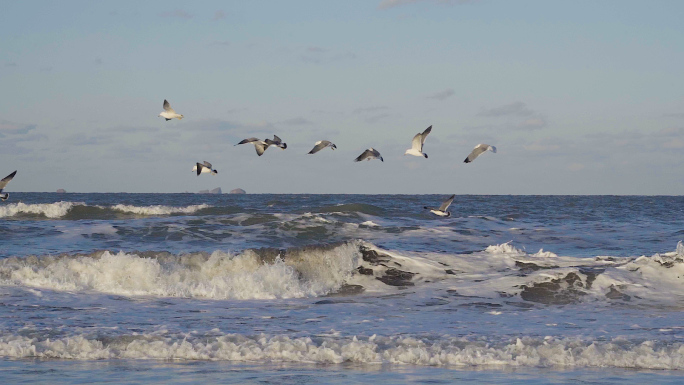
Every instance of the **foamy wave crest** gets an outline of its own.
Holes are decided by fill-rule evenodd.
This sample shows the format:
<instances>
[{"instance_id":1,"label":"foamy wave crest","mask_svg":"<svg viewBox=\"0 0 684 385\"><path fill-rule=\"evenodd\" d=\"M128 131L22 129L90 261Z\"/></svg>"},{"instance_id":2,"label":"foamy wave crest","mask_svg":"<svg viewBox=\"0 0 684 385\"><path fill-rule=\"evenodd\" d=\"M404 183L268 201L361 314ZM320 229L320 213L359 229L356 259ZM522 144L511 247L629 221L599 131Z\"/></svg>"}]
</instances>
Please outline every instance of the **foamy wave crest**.
<instances>
[{"instance_id":1,"label":"foamy wave crest","mask_svg":"<svg viewBox=\"0 0 684 385\"><path fill-rule=\"evenodd\" d=\"M332 363L382 364L387 363L433 366L456 366L562 367L567 368L607 367L684 370L684 343L665 344L653 341L635 342L618 339L606 342L584 341L575 339L535 338L525 337L502 342L473 341L465 338L445 338L430 340L407 336L356 338L321 338L257 335L226 334L220 336L202 337L146 335L129 335L103 339L95 339L80 335L56 339L43 339L12 335L0 337L0 356L14 358L32 357L86 360L101 359L219 360L224 361Z\"/></svg>"},{"instance_id":2,"label":"foamy wave crest","mask_svg":"<svg viewBox=\"0 0 684 385\"><path fill-rule=\"evenodd\" d=\"M71 209L76 206L82 206L86 203L78 202L68 202L62 201L60 202L41 204L37 204L11 203L6 205L0 206L0 217L10 217L22 213L27 214L42 215L48 218L59 218L65 216L69 211Z\"/></svg>"},{"instance_id":3,"label":"foamy wave crest","mask_svg":"<svg viewBox=\"0 0 684 385\"><path fill-rule=\"evenodd\" d=\"M148 206L138 206L118 204L119 205L111 206L112 211L113 210L141 215L169 215L177 213L190 214L197 212L197 211L211 207L211 206L205 204L186 206L188 207L173 207L160 205Z\"/></svg>"},{"instance_id":4,"label":"foamy wave crest","mask_svg":"<svg viewBox=\"0 0 684 385\"><path fill-rule=\"evenodd\" d=\"M313 297L324 295L339 289L351 275L358 262L359 256L358 245L354 242L333 247L290 250L282 258L278 255L249 250L236 255L220 251L180 255L165 253L149 253L137 254L102 252L78 256L11 258L0 261L0 285L24 286L64 291L91 291L132 296L149 296L224 299L263 299Z\"/></svg>"}]
</instances>

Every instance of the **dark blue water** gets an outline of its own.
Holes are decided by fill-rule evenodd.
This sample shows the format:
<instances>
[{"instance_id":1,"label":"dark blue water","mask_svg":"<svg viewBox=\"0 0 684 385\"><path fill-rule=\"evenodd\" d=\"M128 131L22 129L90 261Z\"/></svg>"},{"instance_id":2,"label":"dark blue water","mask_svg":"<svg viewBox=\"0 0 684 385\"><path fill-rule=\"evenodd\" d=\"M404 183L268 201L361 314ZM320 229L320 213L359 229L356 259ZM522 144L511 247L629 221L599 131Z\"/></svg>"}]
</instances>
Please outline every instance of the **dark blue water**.
<instances>
[{"instance_id":1,"label":"dark blue water","mask_svg":"<svg viewBox=\"0 0 684 385\"><path fill-rule=\"evenodd\" d=\"M280 382L284 383L361 381L369 378L383 383L477 381L500 383L557 381L624 382L681 381L684 367L684 245L684 197L580 196L456 196L448 219L431 215L423 206L438 207L446 195L259 195L15 193L0 206L0 358L0 367L12 380L49 381L50 373L67 373L74 382L89 378L112 379L116 370L124 370L120 381L171 382L192 378L213 382Z\"/></svg>"}]
</instances>

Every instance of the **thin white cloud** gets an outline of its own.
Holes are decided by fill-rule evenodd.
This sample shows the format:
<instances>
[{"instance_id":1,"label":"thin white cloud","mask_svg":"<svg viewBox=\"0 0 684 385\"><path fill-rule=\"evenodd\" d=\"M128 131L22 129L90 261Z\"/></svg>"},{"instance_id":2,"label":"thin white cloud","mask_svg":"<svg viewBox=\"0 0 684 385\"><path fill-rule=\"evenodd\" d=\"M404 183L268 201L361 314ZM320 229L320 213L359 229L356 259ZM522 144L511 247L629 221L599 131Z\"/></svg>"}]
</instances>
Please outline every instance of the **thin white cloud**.
<instances>
[{"instance_id":1,"label":"thin white cloud","mask_svg":"<svg viewBox=\"0 0 684 385\"><path fill-rule=\"evenodd\" d=\"M352 112L356 114L369 113L381 111L390 109L386 106L370 106L369 107L365 107L357 108Z\"/></svg>"},{"instance_id":2,"label":"thin white cloud","mask_svg":"<svg viewBox=\"0 0 684 385\"><path fill-rule=\"evenodd\" d=\"M163 12L159 15L162 17L167 18L174 18L185 19L187 20L193 18L193 15L188 12L184 10L179 9L175 9L177 10Z\"/></svg>"},{"instance_id":3,"label":"thin white cloud","mask_svg":"<svg viewBox=\"0 0 684 385\"><path fill-rule=\"evenodd\" d=\"M26 134L38 127L34 124L26 124L16 123L4 120L0 120L0 137L4 137L6 135L21 135Z\"/></svg>"},{"instance_id":4,"label":"thin white cloud","mask_svg":"<svg viewBox=\"0 0 684 385\"><path fill-rule=\"evenodd\" d=\"M480 116L491 117L514 116L518 116L525 117L530 116L535 114L534 110L529 109L524 102L517 101L512 103L489 109L483 111L478 114Z\"/></svg>"},{"instance_id":5,"label":"thin white cloud","mask_svg":"<svg viewBox=\"0 0 684 385\"><path fill-rule=\"evenodd\" d=\"M314 123L302 117L294 117L296 118L287 119L282 121L283 124L292 125L300 125L298 126L305 125L310 125Z\"/></svg>"},{"instance_id":6,"label":"thin white cloud","mask_svg":"<svg viewBox=\"0 0 684 385\"><path fill-rule=\"evenodd\" d=\"M424 2L428 2L440 4L459 4L474 3L479 0L382 0L378 6L378 8L382 10L396 7L408 4Z\"/></svg>"},{"instance_id":7,"label":"thin white cloud","mask_svg":"<svg viewBox=\"0 0 684 385\"><path fill-rule=\"evenodd\" d=\"M433 99L442 101L454 95L455 93L456 92L452 89L451 88L438 92L426 97L428 99Z\"/></svg>"},{"instance_id":8,"label":"thin white cloud","mask_svg":"<svg viewBox=\"0 0 684 385\"><path fill-rule=\"evenodd\" d=\"M226 15L224 11L222 10L217 10L214 15L212 19L214 21L225 19Z\"/></svg>"}]
</instances>

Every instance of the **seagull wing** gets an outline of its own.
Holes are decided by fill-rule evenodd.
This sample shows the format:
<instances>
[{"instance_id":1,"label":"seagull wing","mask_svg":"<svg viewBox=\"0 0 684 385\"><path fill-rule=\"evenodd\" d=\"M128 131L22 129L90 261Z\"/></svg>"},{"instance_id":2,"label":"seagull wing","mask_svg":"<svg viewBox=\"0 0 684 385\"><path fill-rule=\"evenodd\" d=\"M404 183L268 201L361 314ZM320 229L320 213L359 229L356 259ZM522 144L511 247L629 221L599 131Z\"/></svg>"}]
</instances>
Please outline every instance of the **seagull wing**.
<instances>
[{"instance_id":1,"label":"seagull wing","mask_svg":"<svg viewBox=\"0 0 684 385\"><path fill-rule=\"evenodd\" d=\"M12 180L15 175L16 175L17 171L15 171L13 172L1 180L0 181L0 192L4 189L7 184Z\"/></svg>"},{"instance_id":2,"label":"seagull wing","mask_svg":"<svg viewBox=\"0 0 684 385\"><path fill-rule=\"evenodd\" d=\"M369 149L367 150L366 150L360 155L355 159L355 162L358 162L366 159L372 156L373 156L373 152Z\"/></svg>"},{"instance_id":3,"label":"seagull wing","mask_svg":"<svg viewBox=\"0 0 684 385\"><path fill-rule=\"evenodd\" d=\"M170 106L169 102L165 99L163 105L163 109L168 112L172 113L176 113L175 112Z\"/></svg>"},{"instance_id":4,"label":"seagull wing","mask_svg":"<svg viewBox=\"0 0 684 385\"><path fill-rule=\"evenodd\" d=\"M204 165L198 162L196 164L197 167L196 172L198 177L201 174L202 170L202 169L204 166Z\"/></svg>"},{"instance_id":5,"label":"seagull wing","mask_svg":"<svg viewBox=\"0 0 684 385\"><path fill-rule=\"evenodd\" d=\"M254 144L256 151L258 155L259 156L263 155L263 154L268 147L268 146L265 142L259 141L255 141Z\"/></svg>"},{"instance_id":6,"label":"seagull wing","mask_svg":"<svg viewBox=\"0 0 684 385\"><path fill-rule=\"evenodd\" d=\"M244 144L259 141L259 139L254 137L250 137L252 138L245 139L240 142L237 144L236 145Z\"/></svg>"},{"instance_id":7,"label":"seagull wing","mask_svg":"<svg viewBox=\"0 0 684 385\"><path fill-rule=\"evenodd\" d=\"M432 125L425 130L424 131L421 135L421 147L423 143L424 144L426 138L430 133L432 129Z\"/></svg>"},{"instance_id":8,"label":"seagull wing","mask_svg":"<svg viewBox=\"0 0 684 385\"><path fill-rule=\"evenodd\" d=\"M274 142L277 142L275 143L280 144L282 141L278 136L274 135Z\"/></svg>"},{"instance_id":9,"label":"seagull wing","mask_svg":"<svg viewBox=\"0 0 684 385\"><path fill-rule=\"evenodd\" d=\"M469 163L473 161L475 159L481 154L486 151L489 146L484 144L478 144L472 151L464 161L464 163Z\"/></svg>"},{"instance_id":10,"label":"seagull wing","mask_svg":"<svg viewBox=\"0 0 684 385\"><path fill-rule=\"evenodd\" d=\"M444 211L450 206L453 201L455 197L455 194L451 196L448 199L443 202L439 208L440 211Z\"/></svg>"},{"instance_id":11,"label":"seagull wing","mask_svg":"<svg viewBox=\"0 0 684 385\"><path fill-rule=\"evenodd\" d=\"M328 146L332 143L328 141L323 140L325 141L317 141L314 147L309 153L310 154L314 154L319 151Z\"/></svg>"},{"instance_id":12,"label":"seagull wing","mask_svg":"<svg viewBox=\"0 0 684 385\"><path fill-rule=\"evenodd\" d=\"M213 169L212 165L210 165L212 164L206 161L203 162L204 166L205 166L210 169Z\"/></svg>"},{"instance_id":13,"label":"seagull wing","mask_svg":"<svg viewBox=\"0 0 684 385\"><path fill-rule=\"evenodd\" d=\"M412 149L413 149L419 152L422 152L423 142L424 141L421 133L417 133L414 137L412 141Z\"/></svg>"}]
</instances>

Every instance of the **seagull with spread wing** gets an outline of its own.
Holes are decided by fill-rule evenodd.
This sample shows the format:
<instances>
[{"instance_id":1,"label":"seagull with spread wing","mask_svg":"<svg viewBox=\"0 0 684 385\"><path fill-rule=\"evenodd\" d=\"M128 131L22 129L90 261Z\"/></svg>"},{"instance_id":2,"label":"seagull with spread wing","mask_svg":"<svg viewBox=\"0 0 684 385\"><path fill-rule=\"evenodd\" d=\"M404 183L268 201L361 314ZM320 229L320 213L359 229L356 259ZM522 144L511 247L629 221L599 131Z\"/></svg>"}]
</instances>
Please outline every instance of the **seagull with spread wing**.
<instances>
[{"instance_id":1,"label":"seagull with spread wing","mask_svg":"<svg viewBox=\"0 0 684 385\"><path fill-rule=\"evenodd\" d=\"M333 150L337 149L336 145L331 142L326 140L322 140L315 143L315 145L313 148L308 154L314 154L323 149L327 147L329 147Z\"/></svg>"},{"instance_id":2,"label":"seagull with spread wing","mask_svg":"<svg viewBox=\"0 0 684 385\"><path fill-rule=\"evenodd\" d=\"M365 160L380 159L383 163L384 161L380 153L376 150L371 147L372 148L370 148L366 150L353 161L358 162Z\"/></svg>"},{"instance_id":3,"label":"seagull with spread wing","mask_svg":"<svg viewBox=\"0 0 684 385\"><path fill-rule=\"evenodd\" d=\"M432 129L432 125L425 130L421 133L415 135L412 141L412 147L406 150L404 155L409 155L420 156L428 158L428 155L422 152L423 146L426 138L430 133Z\"/></svg>"},{"instance_id":4,"label":"seagull with spread wing","mask_svg":"<svg viewBox=\"0 0 684 385\"><path fill-rule=\"evenodd\" d=\"M439 208L435 209L430 208L426 206L423 208L431 211L430 212L438 216L445 217L450 217L451 213L448 211L446 211L453 201L455 197L455 194L451 196L441 204Z\"/></svg>"},{"instance_id":5,"label":"seagull with spread wing","mask_svg":"<svg viewBox=\"0 0 684 385\"><path fill-rule=\"evenodd\" d=\"M7 200L9 196L9 193L4 193L2 192L5 187L13 178L16 174L17 172L16 170L1 180L0 181L0 198L3 201Z\"/></svg>"},{"instance_id":6,"label":"seagull with spread wing","mask_svg":"<svg viewBox=\"0 0 684 385\"><path fill-rule=\"evenodd\" d=\"M193 167L192 171L197 173L197 177L198 176L203 173L211 173L211 175L215 175L217 174L217 170L213 169L212 164L206 161L202 163L197 162L195 166Z\"/></svg>"},{"instance_id":7,"label":"seagull with spread wing","mask_svg":"<svg viewBox=\"0 0 684 385\"><path fill-rule=\"evenodd\" d=\"M496 153L497 151L496 147L486 144L478 144L472 151L464 161L464 163L469 163L476 159L478 156L487 151L492 151L490 152Z\"/></svg>"},{"instance_id":8,"label":"seagull with spread wing","mask_svg":"<svg viewBox=\"0 0 684 385\"><path fill-rule=\"evenodd\" d=\"M165 99L163 103L163 109L165 110L158 115L159 117L163 117L168 121L175 118L181 120L184 116L180 114L177 114L173 108L171 108L169 102Z\"/></svg>"}]
</instances>

